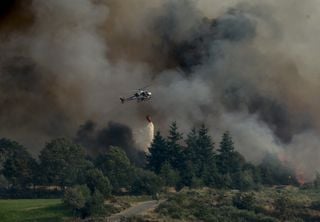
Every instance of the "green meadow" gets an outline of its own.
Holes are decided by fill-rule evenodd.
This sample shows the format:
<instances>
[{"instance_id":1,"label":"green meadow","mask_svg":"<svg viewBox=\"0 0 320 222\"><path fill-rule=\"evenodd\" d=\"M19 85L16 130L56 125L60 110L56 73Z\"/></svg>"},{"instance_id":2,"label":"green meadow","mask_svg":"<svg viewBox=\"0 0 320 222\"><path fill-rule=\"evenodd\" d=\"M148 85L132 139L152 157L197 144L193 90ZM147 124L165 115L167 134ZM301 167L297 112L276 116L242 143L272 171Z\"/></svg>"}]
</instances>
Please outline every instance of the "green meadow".
<instances>
[{"instance_id":1,"label":"green meadow","mask_svg":"<svg viewBox=\"0 0 320 222\"><path fill-rule=\"evenodd\" d=\"M26 222L30 221L35 222L56 222L63 221L67 218L71 216L71 212L67 211L63 206L62 200L58 199L21 199L17 200L0 200L0 222Z\"/></svg>"}]
</instances>

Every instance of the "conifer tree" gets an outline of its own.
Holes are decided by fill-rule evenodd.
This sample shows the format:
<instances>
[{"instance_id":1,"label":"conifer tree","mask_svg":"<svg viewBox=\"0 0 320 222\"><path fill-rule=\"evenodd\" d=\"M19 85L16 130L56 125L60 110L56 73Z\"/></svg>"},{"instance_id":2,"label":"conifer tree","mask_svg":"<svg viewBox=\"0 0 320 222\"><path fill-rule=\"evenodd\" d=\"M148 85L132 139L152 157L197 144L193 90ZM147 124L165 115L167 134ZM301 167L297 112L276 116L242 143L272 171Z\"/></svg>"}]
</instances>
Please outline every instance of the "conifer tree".
<instances>
[{"instance_id":1,"label":"conifer tree","mask_svg":"<svg viewBox=\"0 0 320 222\"><path fill-rule=\"evenodd\" d=\"M146 157L147 161L147 169L148 169L157 173L159 173L162 166L167 160L169 155L168 146L165 139L162 136L159 131L158 131L155 136L151 145L149 149L149 155L148 153Z\"/></svg>"},{"instance_id":2,"label":"conifer tree","mask_svg":"<svg viewBox=\"0 0 320 222\"><path fill-rule=\"evenodd\" d=\"M234 155L235 151L233 142L229 132L228 131L223 134L222 139L220 143L220 148L218 149L219 153L218 158L218 165L219 171L223 174L229 173L233 170L231 170L234 166L231 165L234 164L233 158L234 160Z\"/></svg>"},{"instance_id":3,"label":"conifer tree","mask_svg":"<svg viewBox=\"0 0 320 222\"><path fill-rule=\"evenodd\" d=\"M173 122L170 127L169 135L167 139L168 150L168 154L167 159L170 165L175 169L180 169L182 165L183 161L184 157L183 159L182 145L181 147L180 142L183 139L182 134L178 131L178 127L176 123L177 122Z\"/></svg>"},{"instance_id":4,"label":"conifer tree","mask_svg":"<svg viewBox=\"0 0 320 222\"><path fill-rule=\"evenodd\" d=\"M197 133L196 128L193 128L187 136L187 138L185 142L187 146L186 145L186 149L184 151L185 160L183 161L189 161L195 163L195 162L197 158L198 150L197 151L198 147L197 143L198 141L198 137Z\"/></svg>"},{"instance_id":5,"label":"conifer tree","mask_svg":"<svg viewBox=\"0 0 320 222\"><path fill-rule=\"evenodd\" d=\"M215 181L215 177L217 177L217 173L215 161L214 144L211 138L208 134L208 130L204 125L197 131L194 127L188 135L186 141L187 147L185 151L185 155L187 164L189 168L192 168L192 172L194 172L194 176L202 179L204 184L208 186L213 186Z\"/></svg>"},{"instance_id":6,"label":"conifer tree","mask_svg":"<svg viewBox=\"0 0 320 222\"><path fill-rule=\"evenodd\" d=\"M198 145L198 154L199 158L198 161L199 169L202 173L205 168L215 167L213 165L215 160L214 153L214 143L213 143L211 138L208 134L208 129L204 126L206 125L202 125L198 132L197 147Z\"/></svg>"}]
</instances>

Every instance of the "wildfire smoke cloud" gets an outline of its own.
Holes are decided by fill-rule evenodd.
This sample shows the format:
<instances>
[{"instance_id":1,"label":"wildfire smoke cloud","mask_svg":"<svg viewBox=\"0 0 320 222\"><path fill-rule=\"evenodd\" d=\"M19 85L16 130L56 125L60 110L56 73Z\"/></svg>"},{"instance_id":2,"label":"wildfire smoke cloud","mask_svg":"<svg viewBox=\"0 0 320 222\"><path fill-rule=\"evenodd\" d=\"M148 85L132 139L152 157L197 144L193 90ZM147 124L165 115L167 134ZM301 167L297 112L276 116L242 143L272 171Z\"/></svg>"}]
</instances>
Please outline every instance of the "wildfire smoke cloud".
<instances>
[{"instance_id":1,"label":"wildfire smoke cloud","mask_svg":"<svg viewBox=\"0 0 320 222\"><path fill-rule=\"evenodd\" d=\"M1 52L0 63L0 134L22 141L36 153L47 139L59 136L74 136L78 126L89 118L103 125L111 120L125 124L138 130L146 113L151 113L159 129L165 129L170 121L176 120L185 133L193 126L205 122L215 137L228 128L233 135L238 148L250 161L258 162L266 152L285 154L289 160L300 163L299 167L311 175L320 168L319 162L320 107L317 102L320 82L318 74L319 64L314 58L318 58L320 51L318 41L320 34L318 27L320 5L317 0L304 1L292 0L262 2L257 0L228 0L223 2L216 0L135 0L127 1L105 0L38 0L22 1L17 0L10 4L0 5L0 48ZM153 101L145 104L119 104L118 98L124 93L152 83Z\"/></svg>"}]
</instances>

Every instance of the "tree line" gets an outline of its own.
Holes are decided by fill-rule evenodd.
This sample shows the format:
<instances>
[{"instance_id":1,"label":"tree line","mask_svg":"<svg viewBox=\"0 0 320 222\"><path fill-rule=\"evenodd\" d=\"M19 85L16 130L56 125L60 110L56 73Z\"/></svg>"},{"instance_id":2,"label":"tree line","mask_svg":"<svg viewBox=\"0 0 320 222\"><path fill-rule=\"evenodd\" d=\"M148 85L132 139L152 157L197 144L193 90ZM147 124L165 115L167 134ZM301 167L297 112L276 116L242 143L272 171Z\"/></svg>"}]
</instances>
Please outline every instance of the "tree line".
<instances>
[{"instance_id":1,"label":"tree line","mask_svg":"<svg viewBox=\"0 0 320 222\"><path fill-rule=\"evenodd\" d=\"M280 162L275 156L269 155L257 166L250 163L236 150L230 132L225 132L222 136L220 143L216 145L211 138L205 125L198 128L194 128L184 137L179 131L177 124L173 122L166 138L158 131L145 157L145 167L137 167L129 159L124 151L118 147L111 147L107 152L94 157L86 155L86 149L72 141L64 138L55 139L46 144L41 151L37 160L32 157L23 146L14 141L4 138L0 140L0 163L1 171L0 186L9 188L22 189L43 185L48 186L59 186L62 190L67 187L83 183L91 175L100 175L110 182L111 192L116 193L125 190L135 193L137 185L135 180L140 177L159 177L164 185L179 188L185 186L194 187L205 186L221 188L250 189L257 187L258 185L297 184L294 172Z\"/></svg>"},{"instance_id":2,"label":"tree line","mask_svg":"<svg viewBox=\"0 0 320 222\"><path fill-rule=\"evenodd\" d=\"M104 188L99 189L107 196L111 193L127 192L138 193L139 181L137 178L159 179L156 175L145 169L137 167L131 163L126 154L120 147L111 147L106 153L98 155L95 159L86 155L84 148L68 139L62 138L55 139L48 143L40 153L37 161L29 154L25 148L16 142L6 139L0 139L1 165L1 174L0 187L8 189L19 190L34 189L53 186L62 191L69 187L77 185L86 185L90 188L96 186L91 184L95 181L96 185L100 183L104 184ZM148 189L144 189L148 193L152 192Z\"/></svg>"},{"instance_id":3,"label":"tree line","mask_svg":"<svg viewBox=\"0 0 320 222\"><path fill-rule=\"evenodd\" d=\"M187 135L185 139L178 129L177 125L174 121L170 126L169 135L166 139L158 131L156 134L154 140L149 149L146 168L154 172L162 178L167 186L174 186L178 188L186 186L191 187L202 187L204 186L218 188L248 190L256 188L262 185L286 185L290 184L294 185L298 184L293 170L281 163L277 157L272 155L266 155L262 163L256 166L246 161L244 157L236 150L231 136L229 132L225 132L222 136L220 143L217 147L210 136L205 125L202 125L199 129L193 128Z\"/></svg>"}]
</instances>

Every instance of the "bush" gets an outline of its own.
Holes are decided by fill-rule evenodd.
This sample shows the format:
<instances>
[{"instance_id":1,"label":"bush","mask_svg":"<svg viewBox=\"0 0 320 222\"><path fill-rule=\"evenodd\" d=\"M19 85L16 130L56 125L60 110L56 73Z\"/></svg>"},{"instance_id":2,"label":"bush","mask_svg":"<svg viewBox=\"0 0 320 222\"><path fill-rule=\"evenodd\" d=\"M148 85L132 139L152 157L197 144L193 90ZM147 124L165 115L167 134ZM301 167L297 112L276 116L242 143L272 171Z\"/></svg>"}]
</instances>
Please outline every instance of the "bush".
<instances>
[{"instance_id":1,"label":"bush","mask_svg":"<svg viewBox=\"0 0 320 222\"><path fill-rule=\"evenodd\" d=\"M254 193L238 193L232 198L233 205L239 209L253 210L254 208L255 198Z\"/></svg>"},{"instance_id":2,"label":"bush","mask_svg":"<svg viewBox=\"0 0 320 222\"><path fill-rule=\"evenodd\" d=\"M292 201L287 193L280 193L275 200L275 208L277 212L281 219L285 220L293 217L294 216L293 212L294 213L291 208L292 208Z\"/></svg>"},{"instance_id":3,"label":"bush","mask_svg":"<svg viewBox=\"0 0 320 222\"><path fill-rule=\"evenodd\" d=\"M67 190L66 191L64 196L63 201L67 207L71 209L73 212L74 216L79 216L83 218L90 216L100 215L104 213L105 211L104 201L104 197L99 190L95 190L91 195L90 189L85 185L80 185L82 186L76 186Z\"/></svg>"},{"instance_id":4,"label":"bush","mask_svg":"<svg viewBox=\"0 0 320 222\"><path fill-rule=\"evenodd\" d=\"M247 171L240 172L236 173L233 177L233 186L238 189L242 191L245 191L253 189L255 187L255 183L253 179L252 173L251 172L247 170Z\"/></svg>"},{"instance_id":5,"label":"bush","mask_svg":"<svg viewBox=\"0 0 320 222\"><path fill-rule=\"evenodd\" d=\"M189 192L176 194L158 207L157 212L162 215L176 219L188 221L199 221L222 222L280 222L275 218L260 214L253 211L255 200L255 196L251 193L240 193L233 198L234 204L238 206L238 208L225 204L221 204L222 202L228 203L229 195L220 192L207 192L203 193L201 192L191 191ZM223 200L219 199L223 198Z\"/></svg>"},{"instance_id":6,"label":"bush","mask_svg":"<svg viewBox=\"0 0 320 222\"><path fill-rule=\"evenodd\" d=\"M134 180L132 188L132 193L135 194L142 194L153 195L157 193L161 190L163 183L160 177L153 173L154 172L138 169L137 168L136 175L135 180Z\"/></svg>"},{"instance_id":7,"label":"bush","mask_svg":"<svg viewBox=\"0 0 320 222\"><path fill-rule=\"evenodd\" d=\"M111 191L111 186L109 180L106 176L103 175L102 171L101 171L97 169L91 169L86 172L86 180L85 182L90 190L91 190L91 193L93 193L98 190L104 197L108 197L110 195Z\"/></svg>"},{"instance_id":8,"label":"bush","mask_svg":"<svg viewBox=\"0 0 320 222\"><path fill-rule=\"evenodd\" d=\"M77 186L66 190L64 196L63 201L66 206L72 210L74 215L77 216L82 214L86 204L90 196L90 191L88 187L84 185L80 186Z\"/></svg>"},{"instance_id":9,"label":"bush","mask_svg":"<svg viewBox=\"0 0 320 222\"><path fill-rule=\"evenodd\" d=\"M310 208L315 210L319 210L320 212L320 200L316 200L318 201L313 201L311 204Z\"/></svg>"},{"instance_id":10,"label":"bush","mask_svg":"<svg viewBox=\"0 0 320 222\"><path fill-rule=\"evenodd\" d=\"M85 206L85 210L86 216L94 216L101 215L105 213L104 198L103 194L98 190L96 190L89 199L86 203Z\"/></svg>"}]
</instances>

